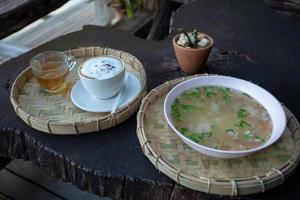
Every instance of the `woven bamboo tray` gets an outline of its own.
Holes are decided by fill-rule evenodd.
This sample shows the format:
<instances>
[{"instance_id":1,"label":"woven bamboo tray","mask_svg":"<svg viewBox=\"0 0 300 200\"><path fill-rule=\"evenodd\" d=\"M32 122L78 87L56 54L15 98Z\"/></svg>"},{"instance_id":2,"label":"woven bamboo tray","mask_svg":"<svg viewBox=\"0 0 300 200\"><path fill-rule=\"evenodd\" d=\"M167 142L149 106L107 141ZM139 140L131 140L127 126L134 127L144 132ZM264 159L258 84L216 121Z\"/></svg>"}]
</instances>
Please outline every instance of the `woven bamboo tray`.
<instances>
[{"instance_id":1,"label":"woven bamboo tray","mask_svg":"<svg viewBox=\"0 0 300 200\"><path fill-rule=\"evenodd\" d=\"M133 99L125 108L119 109L113 115L109 113L92 113L84 111L76 107L71 101L70 94L72 86L79 78L77 73L78 69L73 69L70 73L70 83L63 92L56 94L50 94L42 90L33 76L30 68L25 69L16 79L12 87L10 99L15 111L20 118L31 127L40 131L52 134L79 134L98 131L112 127L126 120L138 110L141 100L146 94L146 76L144 68L140 61L135 57L128 53L121 51L108 48L94 47L88 47L84 48L69 50L64 53L74 56L78 64L78 66L88 58L101 55L112 55L121 58L125 64L126 71L134 74L140 79L142 86L142 90L139 96Z\"/></svg>"},{"instance_id":2,"label":"woven bamboo tray","mask_svg":"<svg viewBox=\"0 0 300 200\"><path fill-rule=\"evenodd\" d=\"M246 157L235 159L219 159L206 156L195 151L188 146L177 137L168 126L163 113L163 102L166 95L173 87L184 80L192 78L193 77L186 77L173 80L165 83L152 90L148 94L142 101L137 117L137 135L143 152L157 169L178 183L194 190L215 194L236 196L263 192L280 184L289 176L293 173L299 162L300 148L300 129L298 121L292 113L286 108L285 109L288 119L287 128L281 139L270 147L259 152Z\"/></svg>"}]
</instances>

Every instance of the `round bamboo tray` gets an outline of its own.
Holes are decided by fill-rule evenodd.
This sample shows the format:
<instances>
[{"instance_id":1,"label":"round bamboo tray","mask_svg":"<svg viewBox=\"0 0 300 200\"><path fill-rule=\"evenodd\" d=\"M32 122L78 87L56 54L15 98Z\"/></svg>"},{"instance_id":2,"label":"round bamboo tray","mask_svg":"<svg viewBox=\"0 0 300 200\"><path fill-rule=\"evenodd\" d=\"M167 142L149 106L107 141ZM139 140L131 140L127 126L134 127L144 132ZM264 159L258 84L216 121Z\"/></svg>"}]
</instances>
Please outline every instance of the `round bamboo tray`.
<instances>
[{"instance_id":1,"label":"round bamboo tray","mask_svg":"<svg viewBox=\"0 0 300 200\"><path fill-rule=\"evenodd\" d=\"M280 140L268 148L259 152L246 157L235 159L221 159L209 157L201 154L192 149L176 136L168 126L163 113L163 102L166 95L175 85L187 79L194 78L192 76L169 81L150 91L147 96L143 99L137 117L137 135L143 152L157 169L178 183L191 189L204 192L215 194L236 196L263 192L280 184L293 173L299 162L300 154L300 127L298 122L294 115L284 106L288 119L287 128Z\"/></svg>"},{"instance_id":2,"label":"round bamboo tray","mask_svg":"<svg viewBox=\"0 0 300 200\"><path fill-rule=\"evenodd\" d=\"M70 72L69 77L70 81L65 90L57 94L51 94L42 90L36 80L32 75L31 69L28 67L17 77L12 87L10 98L12 104L15 111L20 118L31 127L40 131L52 134L79 134L93 132L113 127L121 123L130 117L138 110L141 100L146 94L146 74L143 66L137 58L128 53L121 51L108 48L96 47L88 47L84 48L76 49L65 51L66 54L75 57L78 64L77 67L88 58L103 55L111 55L121 58L125 64L126 71L132 73L141 80L142 88L140 95L131 100L126 107L117 110L114 114L106 113L92 113L84 111L76 107L72 102L70 96L72 85L79 79L76 67Z\"/></svg>"}]
</instances>

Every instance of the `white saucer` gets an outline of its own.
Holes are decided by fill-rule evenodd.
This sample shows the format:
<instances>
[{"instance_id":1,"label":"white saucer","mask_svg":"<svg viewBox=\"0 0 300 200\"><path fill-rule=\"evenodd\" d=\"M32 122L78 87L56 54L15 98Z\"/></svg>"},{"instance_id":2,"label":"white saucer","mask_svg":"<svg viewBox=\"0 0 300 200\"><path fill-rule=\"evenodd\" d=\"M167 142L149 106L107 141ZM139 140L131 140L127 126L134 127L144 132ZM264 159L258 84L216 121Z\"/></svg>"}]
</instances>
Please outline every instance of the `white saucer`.
<instances>
[{"instance_id":1,"label":"white saucer","mask_svg":"<svg viewBox=\"0 0 300 200\"><path fill-rule=\"evenodd\" d=\"M103 100L101 99L97 99L89 95L87 91L85 90L80 81L76 81L78 82L73 86L71 93L71 98L73 103L79 108L86 111L91 112L110 112L116 97L114 97L110 99ZM134 98L140 94L142 87L140 80L134 75L130 73L126 73L126 76L128 76L127 80L125 84L125 89L120 99L118 109L119 109L125 106Z\"/></svg>"}]
</instances>

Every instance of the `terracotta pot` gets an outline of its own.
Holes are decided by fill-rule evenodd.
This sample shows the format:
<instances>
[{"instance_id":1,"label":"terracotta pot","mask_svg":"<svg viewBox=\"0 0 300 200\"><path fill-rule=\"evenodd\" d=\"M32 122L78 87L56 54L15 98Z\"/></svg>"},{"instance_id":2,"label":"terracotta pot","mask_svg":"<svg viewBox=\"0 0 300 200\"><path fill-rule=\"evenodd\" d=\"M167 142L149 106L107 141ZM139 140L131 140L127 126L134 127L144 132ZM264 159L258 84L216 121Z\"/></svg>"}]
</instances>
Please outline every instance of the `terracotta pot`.
<instances>
[{"instance_id":1,"label":"terracotta pot","mask_svg":"<svg viewBox=\"0 0 300 200\"><path fill-rule=\"evenodd\" d=\"M177 44L177 40L179 39L180 34L177 35L173 37L173 45L178 62L182 71L183 71L190 74L194 74L200 71L201 69L205 64L212 48L214 43L213 39L208 35L203 33L197 33L203 35L210 41L209 45L203 48L199 48L195 49L191 48L186 48L181 46Z\"/></svg>"}]
</instances>

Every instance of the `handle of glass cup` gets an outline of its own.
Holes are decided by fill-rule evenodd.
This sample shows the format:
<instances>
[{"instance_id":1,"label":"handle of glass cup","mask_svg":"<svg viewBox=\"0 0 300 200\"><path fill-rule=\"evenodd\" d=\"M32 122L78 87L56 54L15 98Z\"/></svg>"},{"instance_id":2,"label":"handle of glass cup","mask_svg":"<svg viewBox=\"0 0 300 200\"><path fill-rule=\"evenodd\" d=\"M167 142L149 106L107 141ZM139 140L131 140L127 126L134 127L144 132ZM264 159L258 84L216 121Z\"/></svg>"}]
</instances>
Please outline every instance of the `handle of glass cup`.
<instances>
[{"instance_id":1,"label":"handle of glass cup","mask_svg":"<svg viewBox=\"0 0 300 200\"><path fill-rule=\"evenodd\" d=\"M76 60L75 62L75 57L71 56L70 55L67 59L67 62L69 70L70 71L74 70L73 69L77 64Z\"/></svg>"}]
</instances>

